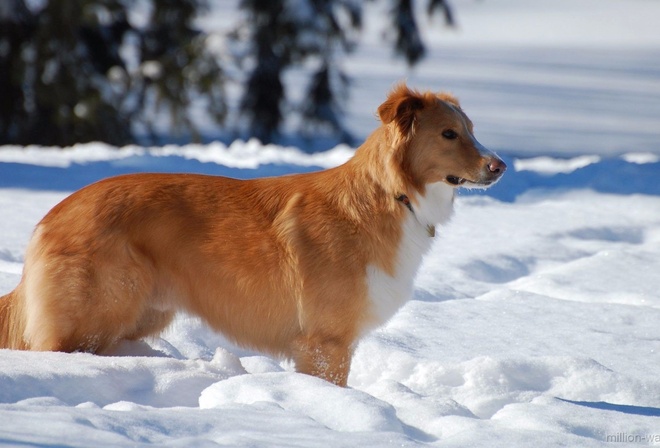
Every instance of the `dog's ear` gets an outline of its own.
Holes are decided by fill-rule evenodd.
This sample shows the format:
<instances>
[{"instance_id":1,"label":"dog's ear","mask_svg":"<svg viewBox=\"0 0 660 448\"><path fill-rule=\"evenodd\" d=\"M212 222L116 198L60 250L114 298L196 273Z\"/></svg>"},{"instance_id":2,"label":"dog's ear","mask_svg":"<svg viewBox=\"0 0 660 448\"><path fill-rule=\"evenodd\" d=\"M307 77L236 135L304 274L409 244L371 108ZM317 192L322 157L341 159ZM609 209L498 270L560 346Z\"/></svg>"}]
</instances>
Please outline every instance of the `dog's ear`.
<instances>
[{"instance_id":1,"label":"dog's ear","mask_svg":"<svg viewBox=\"0 0 660 448\"><path fill-rule=\"evenodd\" d=\"M378 114L381 120L385 125L394 122L402 135L407 137L411 132L415 117L416 112L424 107L424 99L419 93L412 91L404 84L400 84L399 86L395 87L386 100L378 109Z\"/></svg>"},{"instance_id":2,"label":"dog's ear","mask_svg":"<svg viewBox=\"0 0 660 448\"><path fill-rule=\"evenodd\" d=\"M459 102L457 98L450 93L446 92L441 92L437 94L437 98L438 98L443 101L453 105L460 109L461 109L460 103Z\"/></svg>"}]
</instances>

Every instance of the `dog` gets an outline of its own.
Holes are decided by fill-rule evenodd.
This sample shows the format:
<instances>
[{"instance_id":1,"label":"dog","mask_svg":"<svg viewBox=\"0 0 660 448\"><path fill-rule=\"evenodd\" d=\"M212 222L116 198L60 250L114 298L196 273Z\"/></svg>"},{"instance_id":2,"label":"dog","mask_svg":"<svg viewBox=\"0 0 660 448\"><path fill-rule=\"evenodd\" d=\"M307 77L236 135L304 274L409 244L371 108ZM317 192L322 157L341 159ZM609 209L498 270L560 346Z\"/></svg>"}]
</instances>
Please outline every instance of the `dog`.
<instances>
[{"instance_id":1,"label":"dog","mask_svg":"<svg viewBox=\"0 0 660 448\"><path fill-rule=\"evenodd\" d=\"M295 361L296 370L346 387L353 349L362 335L386 322L412 296L415 274L435 235L435 228L450 219L456 189L461 186L486 187L499 180L507 167L501 159L478 143L473 134L473 125L452 94L415 91L399 83L377 110L381 123L345 164L319 172L249 180L189 174L132 174L105 179L77 191L55 206L38 224L27 247L23 275L16 289L0 299L0 348L48 351L104 353L123 339L134 340L157 334L167 327L178 310L199 316L211 327L241 345Z\"/></svg>"}]
</instances>

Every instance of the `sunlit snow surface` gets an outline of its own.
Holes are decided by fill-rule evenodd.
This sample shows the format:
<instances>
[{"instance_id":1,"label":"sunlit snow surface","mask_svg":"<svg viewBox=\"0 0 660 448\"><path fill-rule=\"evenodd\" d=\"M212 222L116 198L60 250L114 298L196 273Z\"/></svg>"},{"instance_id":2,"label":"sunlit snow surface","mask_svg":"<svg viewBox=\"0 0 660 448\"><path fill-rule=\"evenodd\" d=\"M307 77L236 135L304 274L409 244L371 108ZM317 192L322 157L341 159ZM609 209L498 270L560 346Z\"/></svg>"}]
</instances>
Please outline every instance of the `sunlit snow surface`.
<instances>
[{"instance_id":1,"label":"sunlit snow surface","mask_svg":"<svg viewBox=\"0 0 660 448\"><path fill-rule=\"evenodd\" d=\"M544 447L564 443L582 446L603 442L623 431L638 438L656 432L660 421L660 382L657 378L660 343L660 197L654 185L627 191L628 176L649 178L660 171L659 162L628 162L626 157L598 160L517 159L503 181L486 195L463 192L458 196L454 219L444 226L417 279L415 297L387 325L365 338L356 351L347 391L292 372L292 365L233 347L193 318L182 315L161 339L122 345L113 358L81 354L0 352L0 443L79 446L152 443L185 446L216 443L234 446L376 446L430 443L469 445L500 441L504 447L531 442ZM83 161L74 149L39 157L40 151L25 152L20 162L0 163L0 211L0 292L10 291L18 282L25 247L34 224L78 182L77 172L95 173L99 177L132 170L225 172L229 167L189 159L194 147L181 148L182 156L141 150L122 159L102 145L87 144ZM256 168L231 168L232 175L248 177L279 171L307 171L305 155L299 153L301 165L264 157L266 164ZM607 176L621 191L599 192L598 183ZM27 170L14 186L7 185L17 167ZM341 147L328 155L328 160L345 156ZM221 153L230 151L218 146L208 151ZM255 148L253 156L258 159L261 149Z\"/></svg>"},{"instance_id":2,"label":"sunlit snow surface","mask_svg":"<svg viewBox=\"0 0 660 448\"><path fill-rule=\"evenodd\" d=\"M0 446L298 446L302 447L355 446L603 446L607 443L660 445L660 70L659 32L651 18L660 16L660 3L649 1L560 1L552 14L548 3L517 0L455 1L465 38L423 23L433 42L430 59L413 71L391 61L388 51L372 47L376 31L345 67L356 80L347 113L355 133L362 137L377 125L373 113L391 85L404 76L415 86L455 91L475 123L478 140L501 153L511 168L500 183L486 192L460 191L453 220L443 227L417 278L414 298L382 328L367 336L356 349L347 390L293 372L292 364L232 346L192 317L180 316L159 339L120 345L113 356L0 351ZM221 144L115 149L102 144L79 145L62 151L8 147L0 149L0 295L14 288L20 277L24 251L33 227L55 203L79 187L107 176L137 171L194 172L249 178L316 170L343 163L353 151L344 145L322 154L307 155L293 147L265 146L253 141ZM503 24L498 38L486 39L498 24Z\"/></svg>"}]
</instances>

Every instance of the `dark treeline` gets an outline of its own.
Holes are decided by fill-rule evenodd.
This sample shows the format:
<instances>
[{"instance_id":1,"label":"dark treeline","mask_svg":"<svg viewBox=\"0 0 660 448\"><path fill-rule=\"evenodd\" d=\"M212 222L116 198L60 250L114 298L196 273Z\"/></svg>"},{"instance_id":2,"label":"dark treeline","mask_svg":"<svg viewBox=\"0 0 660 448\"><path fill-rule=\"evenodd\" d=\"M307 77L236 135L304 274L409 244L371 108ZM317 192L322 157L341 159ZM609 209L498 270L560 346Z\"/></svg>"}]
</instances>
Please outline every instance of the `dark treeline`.
<instances>
[{"instance_id":1,"label":"dark treeline","mask_svg":"<svg viewBox=\"0 0 660 448\"><path fill-rule=\"evenodd\" d=\"M34 144L63 146L95 140L121 145L135 141L137 134L156 140L155 117L167 117L168 133L189 135L193 139L201 138L190 115L190 104L200 99L205 114L220 126L226 125L228 110L225 91L228 81L243 83L234 123L241 123L241 132L267 142L277 137L283 121L283 111L298 114L305 125L348 139L341 117L341 104L348 94L348 80L337 60L355 48L363 21L363 2L356 0L241 0L237 23L223 38L231 50L225 55L215 54L207 44L207 35L195 24L195 18L208 12L209 6L202 0L147 0L140 2L125 0L3 0L0 4L0 144ZM391 3L389 23L385 24L393 51L413 66L424 56L425 48L417 26L414 0L382 0ZM303 65L309 74L304 104L291 104L282 78L286 70ZM452 12L445 0L429 0L425 3L427 14L441 13L448 25L453 24Z\"/></svg>"}]
</instances>

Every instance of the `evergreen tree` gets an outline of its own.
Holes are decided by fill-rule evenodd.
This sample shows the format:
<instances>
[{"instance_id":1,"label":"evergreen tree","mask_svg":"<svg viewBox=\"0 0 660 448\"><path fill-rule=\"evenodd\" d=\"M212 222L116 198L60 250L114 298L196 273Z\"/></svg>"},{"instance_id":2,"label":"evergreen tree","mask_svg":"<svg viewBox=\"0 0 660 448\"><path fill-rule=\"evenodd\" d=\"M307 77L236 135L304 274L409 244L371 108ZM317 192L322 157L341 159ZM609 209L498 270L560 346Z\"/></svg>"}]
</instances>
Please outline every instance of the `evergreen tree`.
<instances>
[{"instance_id":1,"label":"evergreen tree","mask_svg":"<svg viewBox=\"0 0 660 448\"><path fill-rule=\"evenodd\" d=\"M303 123L313 126L324 127L341 136L344 141L350 139L341 120L341 104L345 98L348 85L348 80L337 60L354 48L362 25L363 3L359 0L242 0L240 6L246 17L232 34L234 43L245 48L240 52L239 67L250 67L240 109L241 113L248 118L248 131L267 143L276 134L282 121L286 95L282 77L286 70L294 66L311 67L305 99L302 105L293 105L293 110L301 114ZM424 56L425 48L415 19L414 0L394 0L391 15L395 33L393 45L396 54L404 57L410 65L414 65ZM428 0L427 11L429 15L440 9L448 25L453 25L454 21L451 9L445 0Z\"/></svg>"},{"instance_id":2,"label":"evergreen tree","mask_svg":"<svg viewBox=\"0 0 660 448\"><path fill-rule=\"evenodd\" d=\"M207 116L222 124L227 112L223 87L225 82L221 65L236 64L243 87L238 112L246 119L242 130L267 142L277 136L285 115L296 117L305 127L301 131L325 130L348 139L341 117L341 105L348 92L348 79L341 69L340 59L356 45L363 18L363 3L359 0L242 0L239 4L244 17L229 36L238 58L220 61L209 51L204 34L194 26L194 18L207 7L202 0L147 0L137 3L130 0L0 0L0 144L21 144L66 145L98 139L118 146L135 140L136 132L156 138L155 122L167 114L169 129L199 137L190 116L190 104L202 100ZM379 0L392 2L393 49L412 65L423 57L425 50L415 19L415 0ZM304 101L293 105L282 77L295 66L309 77L296 87L305 91ZM451 11L445 0L427 0L428 14L441 9L448 24L454 23Z\"/></svg>"},{"instance_id":3,"label":"evergreen tree","mask_svg":"<svg viewBox=\"0 0 660 448\"><path fill-rule=\"evenodd\" d=\"M191 25L196 12L202 6L199 0L151 0L145 9L150 16L141 27L127 20L131 1L113 0L49 0L35 4L19 0L3 0L0 11L0 143L26 144L65 145L93 140L100 140L119 145L132 141L137 126L153 134L153 120L156 112L167 110L172 128L193 133L195 129L188 116L187 107L197 94L205 96L210 115L222 120L225 111L222 92L222 74L218 64L205 47L203 35Z\"/></svg>"}]
</instances>

